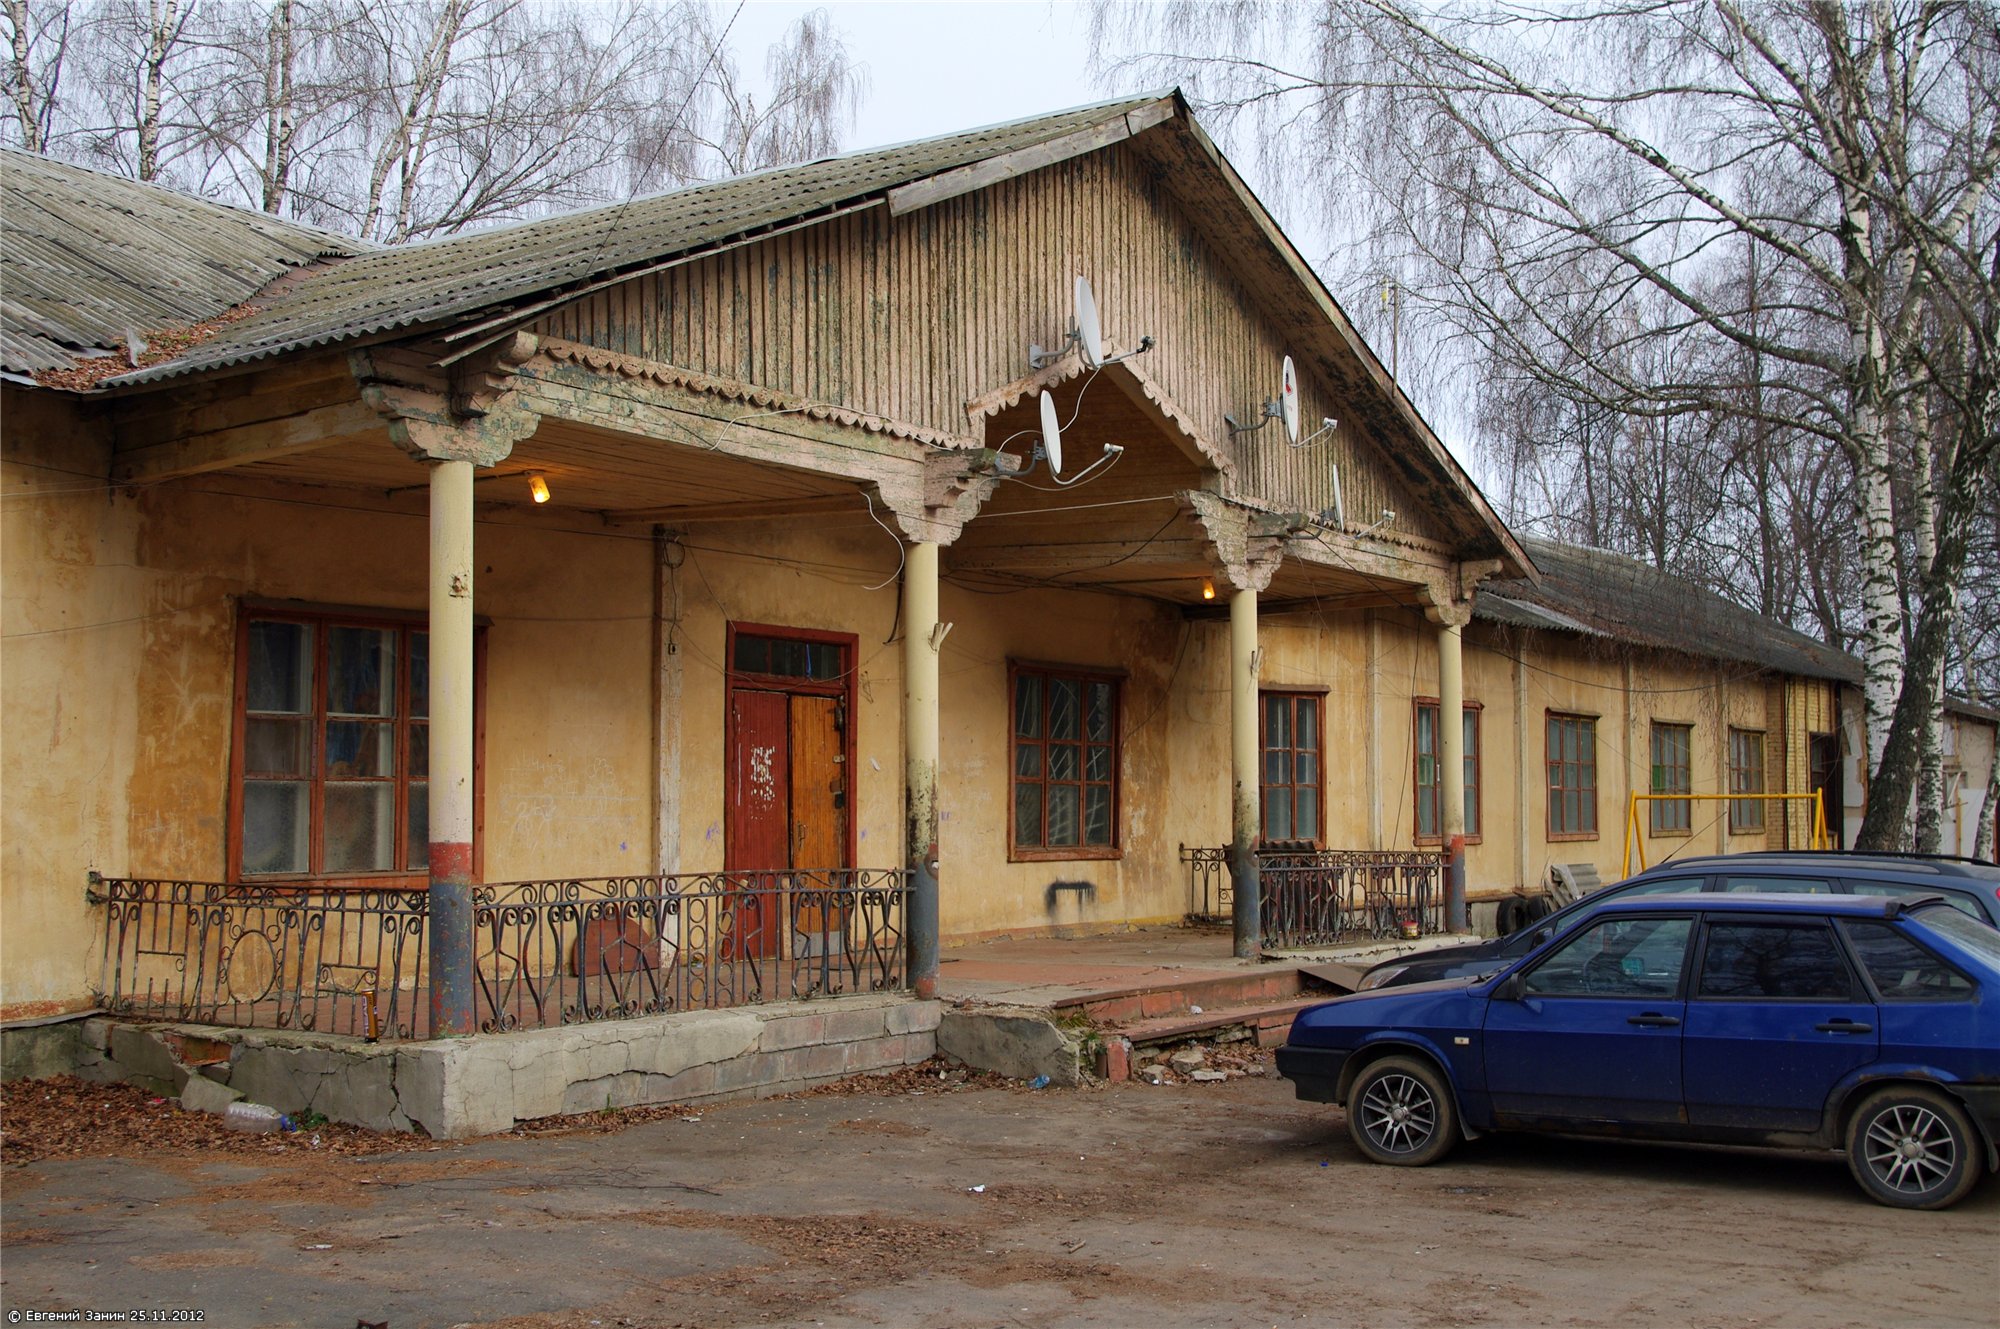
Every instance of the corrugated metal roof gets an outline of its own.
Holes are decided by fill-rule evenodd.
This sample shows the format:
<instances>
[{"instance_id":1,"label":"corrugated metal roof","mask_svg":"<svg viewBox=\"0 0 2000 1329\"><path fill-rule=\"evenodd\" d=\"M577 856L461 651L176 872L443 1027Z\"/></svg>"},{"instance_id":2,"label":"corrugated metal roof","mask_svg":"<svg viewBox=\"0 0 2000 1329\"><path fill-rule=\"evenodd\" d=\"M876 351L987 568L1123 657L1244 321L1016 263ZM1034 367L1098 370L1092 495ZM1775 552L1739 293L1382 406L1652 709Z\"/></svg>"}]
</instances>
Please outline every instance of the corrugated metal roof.
<instances>
[{"instance_id":1,"label":"corrugated metal roof","mask_svg":"<svg viewBox=\"0 0 2000 1329\"><path fill-rule=\"evenodd\" d=\"M1753 665L1796 676L1859 682L1861 663L1849 655L1701 587L1636 560L1604 550L1534 538L1523 538L1522 543L1542 575L1540 585L1523 580L1489 582L1481 586L1474 605L1475 617L1508 626L1563 630L1703 657Z\"/></svg>"},{"instance_id":2,"label":"corrugated metal roof","mask_svg":"<svg viewBox=\"0 0 2000 1329\"><path fill-rule=\"evenodd\" d=\"M206 322L248 299L280 275L324 257L357 253L368 247L357 241L13 149L0 149L0 249L5 255L5 290L0 292L0 362L12 373L65 367L94 351L123 352L128 333Z\"/></svg>"},{"instance_id":3,"label":"corrugated metal roof","mask_svg":"<svg viewBox=\"0 0 2000 1329\"><path fill-rule=\"evenodd\" d=\"M1109 122L1162 97L1152 94L886 148L867 150L683 189L622 204L365 253L275 293L262 309L176 360L104 381L106 386L139 384L297 349L502 310L540 295L873 196L895 186Z\"/></svg>"}]
</instances>

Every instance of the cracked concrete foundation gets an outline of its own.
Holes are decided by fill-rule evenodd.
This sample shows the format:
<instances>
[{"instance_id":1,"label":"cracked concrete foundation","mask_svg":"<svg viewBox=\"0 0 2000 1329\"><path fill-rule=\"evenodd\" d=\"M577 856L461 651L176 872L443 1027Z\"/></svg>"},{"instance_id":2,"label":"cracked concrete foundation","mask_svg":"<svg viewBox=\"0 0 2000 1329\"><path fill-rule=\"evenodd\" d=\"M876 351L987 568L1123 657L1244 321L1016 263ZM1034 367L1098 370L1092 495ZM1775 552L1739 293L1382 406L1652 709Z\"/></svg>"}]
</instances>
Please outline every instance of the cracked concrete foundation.
<instances>
[{"instance_id":1,"label":"cracked concrete foundation","mask_svg":"<svg viewBox=\"0 0 2000 1329\"><path fill-rule=\"evenodd\" d=\"M700 1011L447 1040L372 1044L353 1038L300 1032L130 1024L94 1017L81 1021L63 1046L75 1063L61 1068L92 1080L137 1082L203 1107L240 1098L296 1115L308 1112L379 1130L420 1130L436 1138L459 1138L507 1130L519 1121L626 1106L768 1096L859 1073L923 1062L936 1053L941 1004L897 996L859 996L718 1011ZM198 1078L233 1092L218 1094L190 1082Z\"/></svg>"}]
</instances>

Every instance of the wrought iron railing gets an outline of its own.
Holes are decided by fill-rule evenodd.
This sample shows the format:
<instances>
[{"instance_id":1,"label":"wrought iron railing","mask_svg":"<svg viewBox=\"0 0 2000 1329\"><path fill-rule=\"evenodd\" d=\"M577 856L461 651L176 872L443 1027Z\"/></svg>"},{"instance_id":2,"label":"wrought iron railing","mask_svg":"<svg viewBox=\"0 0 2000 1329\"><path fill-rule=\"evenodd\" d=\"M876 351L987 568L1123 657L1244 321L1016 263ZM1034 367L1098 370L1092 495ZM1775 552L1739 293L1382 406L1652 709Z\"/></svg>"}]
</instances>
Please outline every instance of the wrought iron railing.
<instances>
[{"instance_id":1,"label":"wrought iron railing","mask_svg":"<svg viewBox=\"0 0 2000 1329\"><path fill-rule=\"evenodd\" d=\"M1371 938L1409 937L1444 931L1442 855L1418 851L1325 850L1260 852L1262 942L1269 948L1287 948Z\"/></svg>"},{"instance_id":2,"label":"wrought iron railing","mask_svg":"<svg viewBox=\"0 0 2000 1329\"><path fill-rule=\"evenodd\" d=\"M512 882L473 887L476 1015L482 1030L506 1030L907 987L904 927L908 874L887 868ZM425 954L428 899L424 890L357 891L93 877L87 899L104 909L96 995L104 1009L145 1018L406 1039L430 1036Z\"/></svg>"},{"instance_id":3,"label":"wrought iron railing","mask_svg":"<svg viewBox=\"0 0 2000 1329\"><path fill-rule=\"evenodd\" d=\"M1188 889L1187 914L1193 919L1210 921L1229 918L1233 907L1233 880L1229 870L1227 847L1220 846L1192 846L1184 844L1179 846L1181 860L1187 869Z\"/></svg>"},{"instance_id":4,"label":"wrought iron railing","mask_svg":"<svg viewBox=\"0 0 2000 1329\"><path fill-rule=\"evenodd\" d=\"M1272 847L1259 850L1262 938L1266 947L1285 948L1356 940L1443 932L1442 857L1437 853ZM1188 870L1189 912L1196 917L1227 918L1233 906L1233 889L1226 846L1180 846L1181 860Z\"/></svg>"}]
</instances>

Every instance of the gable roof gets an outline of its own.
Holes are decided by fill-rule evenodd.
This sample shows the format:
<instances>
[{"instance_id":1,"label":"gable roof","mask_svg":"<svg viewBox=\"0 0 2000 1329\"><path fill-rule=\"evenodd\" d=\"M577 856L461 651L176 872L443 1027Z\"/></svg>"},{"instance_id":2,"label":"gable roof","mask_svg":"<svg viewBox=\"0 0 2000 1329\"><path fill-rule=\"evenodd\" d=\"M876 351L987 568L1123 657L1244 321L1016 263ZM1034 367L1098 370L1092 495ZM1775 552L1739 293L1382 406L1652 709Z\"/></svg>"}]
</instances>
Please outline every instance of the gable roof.
<instances>
[{"instance_id":1,"label":"gable roof","mask_svg":"<svg viewBox=\"0 0 2000 1329\"><path fill-rule=\"evenodd\" d=\"M1760 667L1792 675L1858 683L1862 676L1861 663L1852 656L1704 588L1636 560L1610 551L1527 536L1522 541L1542 576L1539 585L1518 579L1482 583L1474 603L1475 618L1510 627L1558 631Z\"/></svg>"},{"instance_id":2,"label":"gable roof","mask_svg":"<svg viewBox=\"0 0 2000 1329\"><path fill-rule=\"evenodd\" d=\"M550 292L576 293L579 288L678 256L878 197L897 186L1097 128L1118 128L1127 114L1163 100L1155 93L961 133L777 168L602 207L359 254L270 300L265 308L176 360L105 381L104 386L150 383L203 369L223 367L303 348L454 321L532 303Z\"/></svg>"},{"instance_id":3,"label":"gable roof","mask_svg":"<svg viewBox=\"0 0 2000 1329\"><path fill-rule=\"evenodd\" d=\"M0 294L0 367L13 374L64 368L93 353L125 353L128 334L209 321L241 304L283 274L326 257L356 254L368 247L354 240L14 149L0 149L0 225L6 256L6 280Z\"/></svg>"},{"instance_id":4,"label":"gable roof","mask_svg":"<svg viewBox=\"0 0 2000 1329\"><path fill-rule=\"evenodd\" d=\"M1410 403L1277 223L1198 126L1178 90L1130 97L974 130L782 167L612 206L384 249L325 237L346 246L343 256L300 279L266 289L242 277L222 282L189 310L188 321L202 321L257 292L257 303L173 359L95 380L96 389L138 388L206 370L224 370L307 348L443 328L469 352L489 329L517 326L590 290L723 247L884 201L898 215L1133 138L1218 246L1257 277L1253 290L1273 320L1290 326L1308 363L1354 403L1357 415L1383 440L1382 456L1415 493L1444 514L1463 557L1500 555L1507 567L1533 577L1535 567L1470 478ZM309 232L258 214L197 203L208 212L202 248L227 254L240 236L266 232L306 246ZM106 302L89 319L121 333L131 318L116 299L88 289L79 298ZM7 266L49 266L45 252L17 254L8 235ZM105 188L138 186L100 176Z\"/></svg>"}]
</instances>

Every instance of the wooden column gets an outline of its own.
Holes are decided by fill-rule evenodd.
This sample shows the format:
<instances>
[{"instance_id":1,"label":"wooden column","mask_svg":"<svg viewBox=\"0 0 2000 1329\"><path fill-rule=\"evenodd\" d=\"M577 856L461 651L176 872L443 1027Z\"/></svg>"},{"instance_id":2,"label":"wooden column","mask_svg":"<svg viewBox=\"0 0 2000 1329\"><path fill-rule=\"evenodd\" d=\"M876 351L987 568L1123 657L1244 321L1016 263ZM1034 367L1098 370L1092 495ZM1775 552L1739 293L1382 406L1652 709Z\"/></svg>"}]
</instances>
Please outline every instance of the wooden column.
<instances>
[{"instance_id":1,"label":"wooden column","mask_svg":"<svg viewBox=\"0 0 2000 1329\"><path fill-rule=\"evenodd\" d=\"M429 980L432 1036L463 1036L475 1032L473 929L471 890L473 858L473 462L460 460L433 462L430 477L429 708Z\"/></svg>"},{"instance_id":2,"label":"wooden column","mask_svg":"<svg viewBox=\"0 0 2000 1329\"><path fill-rule=\"evenodd\" d=\"M1427 615L1438 627L1439 753L1438 801L1441 832L1445 854L1445 925L1450 932L1464 932L1469 924L1466 895L1462 628L1470 613L1455 604L1446 610L1428 609Z\"/></svg>"},{"instance_id":3,"label":"wooden column","mask_svg":"<svg viewBox=\"0 0 2000 1329\"><path fill-rule=\"evenodd\" d=\"M1261 949L1261 883L1256 853L1260 832L1260 748L1258 726L1258 665L1257 590L1240 588L1233 593L1230 605L1229 655L1231 668L1232 836L1230 859L1233 890L1234 954L1239 958L1255 958Z\"/></svg>"},{"instance_id":4,"label":"wooden column","mask_svg":"<svg viewBox=\"0 0 2000 1329\"><path fill-rule=\"evenodd\" d=\"M905 924L910 981L920 999L936 997L939 963L939 864L938 769L940 752L938 603L940 545L919 541L908 547L903 577L905 790L906 794L906 862L911 878Z\"/></svg>"}]
</instances>

